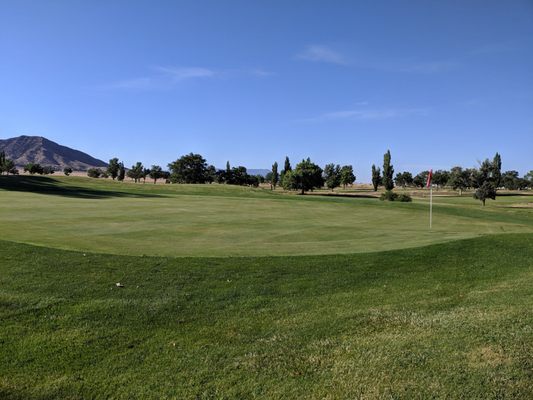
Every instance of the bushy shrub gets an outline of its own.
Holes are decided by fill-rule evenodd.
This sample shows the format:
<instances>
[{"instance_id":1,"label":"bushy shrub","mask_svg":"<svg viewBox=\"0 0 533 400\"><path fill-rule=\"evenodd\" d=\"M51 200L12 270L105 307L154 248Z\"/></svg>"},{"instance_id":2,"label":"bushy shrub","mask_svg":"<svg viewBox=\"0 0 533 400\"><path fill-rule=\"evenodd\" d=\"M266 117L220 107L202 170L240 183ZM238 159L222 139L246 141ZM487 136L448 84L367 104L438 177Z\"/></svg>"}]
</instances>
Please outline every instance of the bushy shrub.
<instances>
[{"instance_id":1,"label":"bushy shrub","mask_svg":"<svg viewBox=\"0 0 533 400\"><path fill-rule=\"evenodd\" d=\"M401 193L403 194L398 194L392 191L386 191L380 195L380 200L385 201L392 201L407 202L411 202L412 200L411 196L407 194Z\"/></svg>"},{"instance_id":2,"label":"bushy shrub","mask_svg":"<svg viewBox=\"0 0 533 400\"><path fill-rule=\"evenodd\" d=\"M402 193L403 194L399 194L397 198L397 201L404 202L412 202L412 197L410 195Z\"/></svg>"},{"instance_id":3,"label":"bushy shrub","mask_svg":"<svg viewBox=\"0 0 533 400\"><path fill-rule=\"evenodd\" d=\"M390 190L388 190L381 194L380 199L382 201L394 201L398 198L398 194Z\"/></svg>"},{"instance_id":4,"label":"bushy shrub","mask_svg":"<svg viewBox=\"0 0 533 400\"><path fill-rule=\"evenodd\" d=\"M97 168L91 168L87 170L87 175L92 178L99 178L102 174L103 171L101 169Z\"/></svg>"}]
</instances>

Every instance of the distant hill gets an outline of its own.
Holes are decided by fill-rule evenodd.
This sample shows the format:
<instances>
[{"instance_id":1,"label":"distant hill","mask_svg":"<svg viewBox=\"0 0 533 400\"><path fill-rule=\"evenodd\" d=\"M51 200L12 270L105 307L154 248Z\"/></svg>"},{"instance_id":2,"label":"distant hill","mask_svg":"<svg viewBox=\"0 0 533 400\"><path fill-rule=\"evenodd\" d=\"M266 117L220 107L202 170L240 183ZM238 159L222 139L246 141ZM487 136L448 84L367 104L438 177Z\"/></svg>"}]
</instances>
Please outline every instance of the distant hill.
<instances>
[{"instance_id":1,"label":"distant hill","mask_svg":"<svg viewBox=\"0 0 533 400\"><path fill-rule=\"evenodd\" d=\"M251 175L257 175L266 176L267 173L271 171L267 169L247 169L247 173Z\"/></svg>"},{"instance_id":2,"label":"distant hill","mask_svg":"<svg viewBox=\"0 0 533 400\"><path fill-rule=\"evenodd\" d=\"M44 166L50 166L58 168L70 167L74 170L81 171L86 170L91 167L105 167L108 165L103 161L95 158L85 153L56 143L43 137L37 136L20 136L14 138L4 139L0 139L0 151L5 151L7 157L13 160L17 166L21 167L29 163L38 163Z\"/></svg>"}]
</instances>

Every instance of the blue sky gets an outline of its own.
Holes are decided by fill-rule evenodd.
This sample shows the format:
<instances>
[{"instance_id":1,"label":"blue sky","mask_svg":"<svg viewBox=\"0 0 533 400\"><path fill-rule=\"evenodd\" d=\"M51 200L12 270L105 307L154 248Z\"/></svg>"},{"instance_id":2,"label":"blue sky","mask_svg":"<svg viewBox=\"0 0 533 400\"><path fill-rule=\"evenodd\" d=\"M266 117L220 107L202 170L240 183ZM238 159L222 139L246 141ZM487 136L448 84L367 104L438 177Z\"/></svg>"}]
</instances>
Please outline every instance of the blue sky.
<instances>
[{"instance_id":1,"label":"blue sky","mask_svg":"<svg viewBox=\"0 0 533 400\"><path fill-rule=\"evenodd\" d=\"M199 152L219 168L227 161L252 168L269 168L274 161L282 162L286 154L295 162L308 156L318 163L353 164L359 181L368 181L371 163L381 164L383 153L390 147L396 171L448 168L454 165L472 166L500 151L504 168L526 172L533 168L533 1L525 1L237 1L45 1L3 0L0 4L0 138L26 134L43 136L106 160L116 155L129 165L138 160L146 164L166 164L186 152Z\"/></svg>"}]
</instances>

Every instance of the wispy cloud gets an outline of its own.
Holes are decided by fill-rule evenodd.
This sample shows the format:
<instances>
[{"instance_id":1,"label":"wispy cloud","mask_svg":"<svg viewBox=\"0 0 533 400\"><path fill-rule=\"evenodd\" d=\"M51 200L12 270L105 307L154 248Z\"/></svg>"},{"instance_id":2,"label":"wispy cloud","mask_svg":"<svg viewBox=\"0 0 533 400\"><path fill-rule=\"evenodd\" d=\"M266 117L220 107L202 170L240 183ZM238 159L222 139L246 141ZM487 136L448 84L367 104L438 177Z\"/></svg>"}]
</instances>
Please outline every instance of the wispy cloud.
<instances>
[{"instance_id":1,"label":"wispy cloud","mask_svg":"<svg viewBox=\"0 0 533 400\"><path fill-rule=\"evenodd\" d=\"M296 55L296 59L315 62L320 62L341 65L346 67L368 69L390 72L432 74L452 70L458 67L460 64L453 60L437 60L427 61L378 58L365 54L358 53L356 57L350 57L328 46L322 45L309 45L302 51Z\"/></svg>"},{"instance_id":2,"label":"wispy cloud","mask_svg":"<svg viewBox=\"0 0 533 400\"><path fill-rule=\"evenodd\" d=\"M202 78L210 78L216 76L217 72L211 69L199 67L187 67L183 68L169 67L155 67L154 69L172 80L178 82L189 79Z\"/></svg>"},{"instance_id":3,"label":"wispy cloud","mask_svg":"<svg viewBox=\"0 0 533 400\"><path fill-rule=\"evenodd\" d=\"M443 72L449 71L455 69L461 65L457 62L448 60L440 60L442 61L422 62L415 62L391 64L390 69L395 70L401 72L408 72L428 74ZM387 69L387 65L383 65L383 69Z\"/></svg>"},{"instance_id":4,"label":"wispy cloud","mask_svg":"<svg viewBox=\"0 0 533 400\"><path fill-rule=\"evenodd\" d=\"M151 68L152 73L146 76L116 81L109 84L100 86L101 89L150 90L164 90L171 89L187 81L211 79L215 78L230 77L241 75L257 77L265 77L275 75L272 72L259 68L248 69L218 70L202 67L183 67L161 66L156 66Z\"/></svg>"},{"instance_id":5,"label":"wispy cloud","mask_svg":"<svg viewBox=\"0 0 533 400\"><path fill-rule=\"evenodd\" d=\"M424 116L428 114L429 110L426 108L394 108L372 109L361 109L352 109L342 110L324 113L315 117L308 118L297 120L300 122L320 122L344 120L382 120L394 118L398 118L412 116Z\"/></svg>"},{"instance_id":6,"label":"wispy cloud","mask_svg":"<svg viewBox=\"0 0 533 400\"><path fill-rule=\"evenodd\" d=\"M504 53L514 51L519 48L516 43L506 42L497 42L493 43L488 43L477 47L473 49L470 53L472 55L487 55Z\"/></svg>"},{"instance_id":7,"label":"wispy cloud","mask_svg":"<svg viewBox=\"0 0 533 400\"><path fill-rule=\"evenodd\" d=\"M477 107L479 107L485 105L485 99L477 98L473 98L458 102L458 106L459 105L466 108Z\"/></svg>"},{"instance_id":8,"label":"wispy cloud","mask_svg":"<svg viewBox=\"0 0 533 400\"><path fill-rule=\"evenodd\" d=\"M270 71L260 68L254 68L249 70L248 71L248 72L250 75L262 78L264 77L268 77L276 75L274 72Z\"/></svg>"},{"instance_id":9,"label":"wispy cloud","mask_svg":"<svg viewBox=\"0 0 533 400\"><path fill-rule=\"evenodd\" d=\"M347 65L347 61L344 56L340 53L326 46L322 45L308 45L305 50L295 56L299 59L316 62L322 62L343 65Z\"/></svg>"}]
</instances>

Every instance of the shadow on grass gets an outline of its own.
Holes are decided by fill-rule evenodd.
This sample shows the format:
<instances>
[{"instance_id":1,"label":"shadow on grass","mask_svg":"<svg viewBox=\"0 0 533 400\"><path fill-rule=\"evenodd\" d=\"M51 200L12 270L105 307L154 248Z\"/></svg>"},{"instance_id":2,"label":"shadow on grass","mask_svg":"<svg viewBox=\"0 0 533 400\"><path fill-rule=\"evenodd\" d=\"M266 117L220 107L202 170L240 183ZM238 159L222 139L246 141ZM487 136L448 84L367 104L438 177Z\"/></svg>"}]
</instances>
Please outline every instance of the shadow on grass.
<instances>
[{"instance_id":1,"label":"shadow on grass","mask_svg":"<svg viewBox=\"0 0 533 400\"><path fill-rule=\"evenodd\" d=\"M379 197L378 196L370 194L358 193L341 193L329 192L327 193L323 192L319 193L315 192L316 193L306 193L306 195L315 196L330 197L334 197L355 198L367 198L376 199Z\"/></svg>"},{"instance_id":2,"label":"shadow on grass","mask_svg":"<svg viewBox=\"0 0 533 400\"><path fill-rule=\"evenodd\" d=\"M497 195L497 197L505 197L524 196L532 196L533 198L533 191L517 191L515 192L506 192L502 193L498 192Z\"/></svg>"},{"instance_id":3,"label":"shadow on grass","mask_svg":"<svg viewBox=\"0 0 533 400\"><path fill-rule=\"evenodd\" d=\"M121 197L140 198L155 198L166 197L158 194L144 193L136 193L108 190L103 190L86 187L66 185L64 183L49 177L37 176L4 176L0 178L0 190L37 193L42 194L62 196L75 198L96 199L101 199Z\"/></svg>"}]
</instances>

